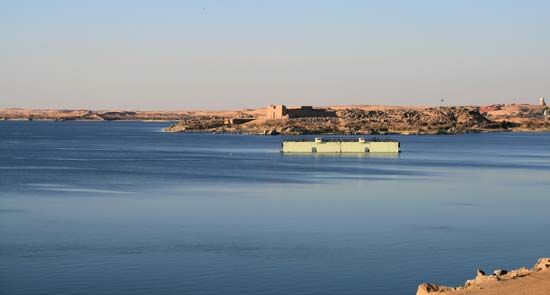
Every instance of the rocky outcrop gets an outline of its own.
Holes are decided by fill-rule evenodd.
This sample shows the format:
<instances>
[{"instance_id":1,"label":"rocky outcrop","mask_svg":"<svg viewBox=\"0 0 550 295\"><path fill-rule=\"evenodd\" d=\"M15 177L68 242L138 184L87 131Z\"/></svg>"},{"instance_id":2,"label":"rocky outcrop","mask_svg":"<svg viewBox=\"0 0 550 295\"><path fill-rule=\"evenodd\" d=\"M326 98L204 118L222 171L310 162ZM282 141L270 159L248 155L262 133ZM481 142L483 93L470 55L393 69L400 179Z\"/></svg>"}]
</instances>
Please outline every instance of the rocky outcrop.
<instances>
[{"instance_id":1,"label":"rocky outcrop","mask_svg":"<svg viewBox=\"0 0 550 295\"><path fill-rule=\"evenodd\" d=\"M541 271L550 269L550 258L540 258L534 266L533 269L535 271Z\"/></svg>"},{"instance_id":2,"label":"rocky outcrop","mask_svg":"<svg viewBox=\"0 0 550 295\"><path fill-rule=\"evenodd\" d=\"M481 107L481 113L489 119L496 122L508 122L516 125L515 130L522 131L550 131L550 116L548 116L548 106L523 104L507 104L509 105L500 104L498 105L492 105Z\"/></svg>"},{"instance_id":3,"label":"rocky outcrop","mask_svg":"<svg viewBox=\"0 0 550 295\"><path fill-rule=\"evenodd\" d=\"M454 288L444 287L446 286L440 286L433 284L426 283L422 283L418 288L417 293L417 295L431 294L444 292L447 291L454 290Z\"/></svg>"},{"instance_id":4,"label":"rocky outcrop","mask_svg":"<svg viewBox=\"0 0 550 295\"><path fill-rule=\"evenodd\" d=\"M427 283L423 283L418 286L416 295L427 295L438 294L442 295L459 294L529 294L536 295L549 294L550 286L550 258L540 258L532 269L522 268L510 271L499 269L495 270L492 275L485 275L484 271L478 269L476 277L466 281L464 285L459 287L450 287Z\"/></svg>"},{"instance_id":5,"label":"rocky outcrop","mask_svg":"<svg viewBox=\"0 0 550 295\"><path fill-rule=\"evenodd\" d=\"M279 120L266 120L259 122L252 121L242 124L230 124L230 120L217 117L197 117L199 118L186 119L164 129L168 132L213 132L218 133L222 132L235 133L242 133L262 135L295 134L318 134L339 133L338 124L338 119L334 118L302 118Z\"/></svg>"},{"instance_id":6,"label":"rocky outcrop","mask_svg":"<svg viewBox=\"0 0 550 295\"><path fill-rule=\"evenodd\" d=\"M168 132L174 132L197 131L215 131L216 129L225 125L225 121L223 117L209 116L201 116L199 117L194 117L181 120L177 123L166 128L164 130Z\"/></svg>"},{"instance_id":7,"label":"rocky outcrop","mask_svg":"<svg viewBox=\"0 0 550 295\"><path fill-rule=\"evenodd\" d=\"M338 115L344 122L345 127L349 133L356 133L389 132L423 134L446 133L457 133L472 132L484 130L505 129L509 128L509 125L491 121L479 113L479 109L475 107L438 107L440 108L407 109L372 110L368 111L356 109L347 109L339 111Z\"/></svg>"},{"instance_id":8,"label":"rocky outcrop","mask_svg":"<svg viewBox=\"0 0 550 295\"><path fill-rule=\"evenodd\" d=\"M514 126L507 123L491 121L479 113L479 109L475 107L441 107L437 108L421 108L413 109L401 108L377 110L364 110L356 108L349 108L339 109L336 113L336 117L318 117L275 119L269 120L257 120L236 126L223 125L221 118L213 117L196 117L192 119L186 119L164 130L174 132L188 131L227 132L270 135L284 134L289 135L314 134L385 134L390 133L413 134L445 134L501 130L506 130Z\"/></svg>"}]
</instances>

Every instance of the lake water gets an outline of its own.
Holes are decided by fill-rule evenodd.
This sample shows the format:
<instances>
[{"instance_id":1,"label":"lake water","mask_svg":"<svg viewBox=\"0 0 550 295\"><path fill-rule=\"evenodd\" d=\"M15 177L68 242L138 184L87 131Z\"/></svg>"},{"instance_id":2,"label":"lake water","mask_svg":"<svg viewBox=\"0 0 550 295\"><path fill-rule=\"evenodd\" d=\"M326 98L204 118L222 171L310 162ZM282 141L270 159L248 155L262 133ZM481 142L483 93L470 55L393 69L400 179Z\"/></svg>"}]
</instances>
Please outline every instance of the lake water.
<instances>
[{"instance_id":1,"label":"lake water","mask_svg":"<svg viewBox=\"0 0 550 295\"><path fill-rule=\"evenodd\" d=\"M112 122L0 122L0 294L415 294L417 285L425 281L457 285L474 276L477 267L487 270L531 266L537 259L550 254L550 134L507 133L442 136L391 136L401 141L402 153L398 156L350 155L282 155L279 151L282 137L203 134L171 134L159 132L168 123Z\"/></svg>"}]
</instances>

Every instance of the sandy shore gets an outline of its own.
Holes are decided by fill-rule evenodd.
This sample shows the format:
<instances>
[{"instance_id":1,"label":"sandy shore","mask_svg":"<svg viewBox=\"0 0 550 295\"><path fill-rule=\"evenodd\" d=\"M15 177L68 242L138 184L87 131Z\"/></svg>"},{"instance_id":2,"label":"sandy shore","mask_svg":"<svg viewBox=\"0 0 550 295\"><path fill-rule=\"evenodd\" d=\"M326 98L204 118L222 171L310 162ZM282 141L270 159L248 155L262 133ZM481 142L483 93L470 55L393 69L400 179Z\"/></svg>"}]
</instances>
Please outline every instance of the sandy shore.
<instances>
[{"instance_id":1,"label":"sandy shore","mask_svg":"<svg viewBox=\"0 0 550 295\"><path fill-rule=\"evenodd\" d=\"M550 258L540 258L532 269L522 268L510 271L502 270L495 270L493 274L486 275L483 271L478 270L476 278L467 281L464 286L458 287L449 287L426 283L421 284L418 288L417 295L437 294L446 295L515 295L519 294L540 295L546 295L550 294Z\"/></svg>"}]
</instances>

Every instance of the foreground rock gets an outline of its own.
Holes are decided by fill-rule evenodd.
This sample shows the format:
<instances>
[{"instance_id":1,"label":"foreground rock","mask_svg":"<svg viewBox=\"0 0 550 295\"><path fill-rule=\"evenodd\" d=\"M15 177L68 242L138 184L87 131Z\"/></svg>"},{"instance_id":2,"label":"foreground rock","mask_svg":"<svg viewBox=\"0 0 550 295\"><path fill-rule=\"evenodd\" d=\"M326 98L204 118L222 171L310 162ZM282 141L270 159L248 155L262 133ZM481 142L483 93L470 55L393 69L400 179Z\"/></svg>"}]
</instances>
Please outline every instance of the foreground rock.
<instances>
[{"instance_id":1,"label":"foreground rock","mask_svg":"<svg viewBox=\"0 0 550 295\"><path fill-rule=\"evenodd\" d=\"M446 295L509 295L516 294L543 295L550 294L550 258L540 258L532 269L522 268L510 271L499 269L494 271L492 275L487 275L481 270L477 270L477 275L474 279L466 281L463 287L450 287L427 283L419 285L416 295L431 295L435 294Z\"/></svg>"}]
</instances>

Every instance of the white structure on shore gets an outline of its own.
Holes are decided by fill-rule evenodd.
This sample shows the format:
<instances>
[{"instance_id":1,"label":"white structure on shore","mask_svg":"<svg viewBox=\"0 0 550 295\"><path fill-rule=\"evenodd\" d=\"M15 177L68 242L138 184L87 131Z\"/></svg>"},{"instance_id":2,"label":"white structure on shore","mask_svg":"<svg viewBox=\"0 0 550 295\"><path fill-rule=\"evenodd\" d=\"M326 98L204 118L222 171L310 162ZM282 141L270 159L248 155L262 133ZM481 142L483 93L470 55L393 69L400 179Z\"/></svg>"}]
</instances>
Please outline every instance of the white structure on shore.
<instances>
[{"instance_id":1,"label":"white structure on shore","mask_svg":"<svg viewBox=\"0 0 550 295\"><path fill-rule=\"evenodd\" d=\"M540 106L546 106L545 100L544 97L540 97Z\"/></svg>"}]
</instances>

